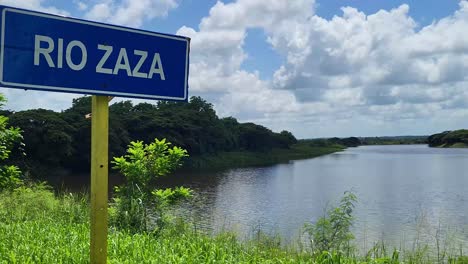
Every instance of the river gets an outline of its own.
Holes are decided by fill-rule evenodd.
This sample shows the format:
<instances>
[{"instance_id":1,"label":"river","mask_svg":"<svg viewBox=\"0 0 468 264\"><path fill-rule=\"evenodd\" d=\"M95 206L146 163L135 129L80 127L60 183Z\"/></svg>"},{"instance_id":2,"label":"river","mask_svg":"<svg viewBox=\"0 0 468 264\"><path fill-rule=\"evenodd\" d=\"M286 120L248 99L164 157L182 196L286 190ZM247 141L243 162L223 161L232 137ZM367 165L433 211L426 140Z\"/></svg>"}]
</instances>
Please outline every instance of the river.
<instances>
[{"instance_id":1,"label":"river","mask_svg":"<svg viewBox=\"0 0 468 264\"><path fill-rule=\"evenodd\" d=\"M448 237L458 245L468 239L468 149L450 149L430 148L424 145L400 145L396 146L364 146L348 149L342 152L306 160L293 161L287 164L256 168L233 169L221 172L203 172L178 175L169 179L169 185L182 185L193 188L197 195L197 204L190 214L199 221L201 227L216 231L224 229L233 230L246 237L259 228L266 232L279 234L286 240L291 241L299 237L304 223L313 222L324 213L325 209L337 204L345 191L351 190L357 195L358 201L354 213L356 219L353 229L360 248L368 249L375 242L383 240L395 246L411 244L422 239L430 240L436 237Z\"/></svg>"}]
</instances>

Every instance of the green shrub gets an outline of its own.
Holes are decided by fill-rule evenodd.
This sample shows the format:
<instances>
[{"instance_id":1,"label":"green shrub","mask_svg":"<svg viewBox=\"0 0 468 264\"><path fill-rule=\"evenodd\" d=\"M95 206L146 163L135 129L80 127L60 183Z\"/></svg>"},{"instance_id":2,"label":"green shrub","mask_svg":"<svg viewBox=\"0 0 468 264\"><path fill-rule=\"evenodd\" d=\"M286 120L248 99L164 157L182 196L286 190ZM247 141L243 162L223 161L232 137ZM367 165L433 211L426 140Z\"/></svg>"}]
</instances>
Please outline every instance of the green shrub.
<instances>
[{"instance_id":1,"label":"green shrub","mask_svg":"<svg viewBox=\"0 0 468 264\"><path fill-rule=\"evenodd\" d=\"M313 253L318 253L326 251L338 251L343 252L349 255L352 253L352 247L350 242L354 239L354 237L350 229L353 223L353 218L352 214L357 198L352 192L345 192L344 196L341 200L339 206L331 209L327 211L325 216L319 218L315 224L305 224L305 231L309 238L311 248Z\"/></svg>"},{"instance_id":2,"label":"green shrub","mask_svg":"<svg viewBox=\"0 0 468 264\"><path fill-rule=\"evenodd\" d=\"M127 229L134 232L143 231L152 231L161 229L168 217L164 213L167 207L183 199L191 196L191 190L183 187L178 187L173 189L155 190L151 185L151 181L158 177L164 176L181 166L181 159L188 156L186 150L175 146L171 148L171 144L164 139L162 140L155 139L155 141L149 144L145 144L141 141L131 142L127 151L127 155L115 158L112 162L115 169L117 169L125 176L127 183L121 186L115 187L115 196L113 206L111 207L110 214L111 223L117 227Z\"/></svg>"},{"instance_id":3,"label":"green shrub","mask_svg":"<svg viewBox=\"0 0 468 264\"><path fill-rule=\"evenodd\" d=\"M0 115L0 162L3 163L8 159L11 153L11 150L15 144L18 144L22 139L21 130L18 128L8 127L8 118L4 116ZM23 182L21 179L21 172L18 167L12 165L8 165L2 164L0 167L0 190L7 189L12 189L20 186ZM5 97L0 93L0 107L2 107L6 101Z\"/></svg>"}]
</instances>

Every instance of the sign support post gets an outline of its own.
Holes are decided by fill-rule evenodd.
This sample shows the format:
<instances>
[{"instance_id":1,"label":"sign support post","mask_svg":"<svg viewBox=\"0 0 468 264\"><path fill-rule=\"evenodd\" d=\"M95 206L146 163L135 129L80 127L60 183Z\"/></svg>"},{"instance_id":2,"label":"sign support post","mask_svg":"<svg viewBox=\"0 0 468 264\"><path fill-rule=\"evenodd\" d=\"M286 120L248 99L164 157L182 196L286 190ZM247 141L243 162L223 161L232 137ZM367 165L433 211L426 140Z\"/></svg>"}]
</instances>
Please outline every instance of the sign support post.
<instances>
[{"instance_id":1,"label":"sign support post","mask_svg":"<svg viewBox=\"0 0 468 264\"><path fill-rule=\"evenodd\" d=\"M91 137L91 218L90 249L90 263L95 264L107 263L107 245L108 217L108 120L109 122L108 113L109 113L108 104L109 100L107 96L92 96Z\"/></svg>"}]
</instances>

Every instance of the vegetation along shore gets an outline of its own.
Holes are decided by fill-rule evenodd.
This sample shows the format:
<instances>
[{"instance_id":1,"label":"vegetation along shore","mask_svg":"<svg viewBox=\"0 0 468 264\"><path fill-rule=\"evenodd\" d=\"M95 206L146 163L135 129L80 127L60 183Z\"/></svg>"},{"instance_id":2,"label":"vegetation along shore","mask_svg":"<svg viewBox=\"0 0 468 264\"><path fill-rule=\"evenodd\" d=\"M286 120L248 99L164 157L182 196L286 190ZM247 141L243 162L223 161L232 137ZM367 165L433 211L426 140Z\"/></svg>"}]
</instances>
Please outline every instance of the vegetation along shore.
<instances>
[{"instance_id":1,"label":"vegetation along shore","mask_svg":"<svg viewBox=\"0 0 468 264\"><path fill-rule=\"evenodd\" d=\"M299 240L294 244L283 245L281 237L256 231L249 237L244 239L229 231L225 231L215 234L208 234L195 229L197 223L166 216L165 227L159 230L137 231L112 222L108 238L109 250L108 263L194 263L289 263L293 264L304 263L318 264L333 263L353 264L414 263L450 263L457 264L468 263L468 258L452 252L432 250L431 245L418 245L413 249L389 248L382 242L378 242L367 252L361 254L355 246L350 228L354 220L352 213L355 201L353 196L346 194L337 206L332 208L314 224L305 224L303 230L305 236L311 239ZM0 191L0 263L89 263L89 197L85 194L56 194L45 185L27 184L11 190ZM110 207L111 219L116 216L116 203ZM339 229L338 235L333 231Z\"/></svg>"},{"instance_id":2,"label":"vegetation along shore","mask_svg":"<svg viewBox=\"0 0 468 264\"><path fill-rule=\"evenodd\" d=\"M387 248L384 242L379 242L363 255L356 246L351 228L355 220L353 213L358 198L352 193L346 191L340 201L315 221L305 223L301 230L302 236L293 244L283 244L281 236L264 234L260 228L249 237L245 239L228 230L212 234L197 228L198 222L172 212L193 198L193 191L182 186L159 189L151 184L154 179L169 175L188 161L195 162L197 158L186 160L190 152L164 139L153 139L145 141L130 141L122 150L122 155L112 156L111 166L125 177L125 181L114 189L108 210L110 228L108 237L109 251L108 259L110 263L436 263L468 263L462 251L432 250L432 245L418 245L409 250L405 248ZM51 111L39 110L9 113L10 119L22 124L21 129L9 126L7 117L0 118L0 158L2 162L0 169L0 263L89 263L89 193L70 193L56 192L46 184L34 180L33 162L50 162L55 165L72 166L74 160L52 155L50 148L58 151L67 157L83 144L74 145L63 131L69 129L74 137L82 136L86 141L86 122L82 114L88 111L84 107L81 112L56 113ZM226 121L239 129L238 147L243 146L243 151L220 152L219 157L250 165L266 162L279 162L327 154L363 144L360 138L304 140L297 140L288 132L275 133L252 123L239 124L230 119ZM140 106L159 111L165 107L180 107L175 104L164 103L159 106L144 105ZM268 153L269 159L254 157L259 153ZM148 113L139 117L147 121L151 120ZM114 133L128 134L114 126ZM82 122L80 127L66 120ZM75 101L74 108L80 105L82 99ZM263 145L254 145L259 139L263 140ZM126 101L117 106L131 106ZM249 163L245 160L256 158L255 162ZM251 135L256 135L255 140L248 140ZM195 107L195 112L206 111ZM14 160L20 166L10 165ZM32 160L30 156L44 160ZM250 148L258 151L244 151ZM45 115L48 119L39 119ZM57 145L61 142L69 145Z\"/></svg>"},{"instance_id":3,"label":"vegetation along shore","mask_svg":"<svg viewBox=\"0 0 468 264\"><path fill-rule=\"evenodd\" d=\"M132 141L150 142L155 138L164 138L176 145L186 149L191 156L184 158L184 169L215 169L246 166L262 166L297 159L310 158L342 150L345 146L331 142L321 146L317 146L307 141L297 140L293 134L287 131L274 132L263 126L252 123L240 123L233 117L219 118L211 104L199 97L192 97L189 103L169 102L159 102L155 104L141 103L134 106L130 101L116 102L110 106L109 148L109 157L122 156L128 144ZM67 171L77 174L85 174L90 168L90 120L85 117L91 110L91 97L82 97L73 100L72 107L61 112L39 109L14 112L4 111L0 113L9 118L9 124L22 130L24 135L23 146L12 151L10 158L12 163L22 168L24 172L37 179L50 180L54 175Z\"/></svg>"},{"instance_id":4,"label":"vegetation along shore","mask_svg":"<svg viewBox=\"0 0 468 264\"><path fill-rule=\"evenodd\" d=\"M440 133L432 135L428 138L428 142L429 146L433 147L454 148L468 148L468 130L464 129L460 129L462 130L447 131Z\"/></svg>"}]
</instances>

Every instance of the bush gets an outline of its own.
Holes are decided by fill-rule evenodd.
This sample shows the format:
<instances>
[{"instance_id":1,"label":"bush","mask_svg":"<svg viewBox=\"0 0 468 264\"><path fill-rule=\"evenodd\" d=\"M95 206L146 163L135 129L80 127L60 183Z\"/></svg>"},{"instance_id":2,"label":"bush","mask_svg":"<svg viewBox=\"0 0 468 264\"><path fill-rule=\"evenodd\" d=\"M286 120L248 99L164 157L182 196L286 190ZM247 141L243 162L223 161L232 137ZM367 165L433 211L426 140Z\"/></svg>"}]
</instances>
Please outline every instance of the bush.
<instances>
[{"instance_id":1,"label":"bush","mask_svg":"<svg viewBox=\"0 0 468 264\"><path fill-rule=\"evenodd\" d=\"M178 187L173 189L169 188L163 190L153 189L150 182L155 178L164 176L181 166L181 159L188 156L186 150L175 146L170 148L171 143L161 140L155 139L155 141L149 144L145 144L141 141L131 142L127 151L127 155L116 158L112 161L115 169L117 169L125 176L127 183L121 186L116 187L114 202L110 210L111 214L111 223L120 228L126 229L133 232L160 230L166 221L165 209L169 206L183 199L191 196L191 190L183 187Z\"/></svg>"},{"instance_id":2,"label":"bush","mask_svg":"<svg viewBox=\"0 0 468 264\"><path fill-rule=\"evenodd\" d=\"M11 150L15 144L19 143L22 139L21 130L18 128L8 127L8 118L4 116L0 115L0 162L5 162L10 156ZM11 165L0 165L0 190L7 189L12 189L17 187L22 184L21 176L21 172L17 166ZM6 100L2 94L0 94L0 107L3 106Z\"/></svg>"},{"instance_id":3,"label":"bush","mask_svg":"<svg viewBox=\"0 0 468 264\"><path fill-rule=\"evenodd\" d=\"M354 237L350 229L353 223L353 218L352 213L357 199L356 195L351 192L346 192L340 202L339 206L331 209L326 212L325 216L319 218L315 224L305 224L305 231L309 238L312 252L317 253L334 251L338 251L350 255L352 249L351 242L354 238Z\"/></svg>"}]
</instances>

